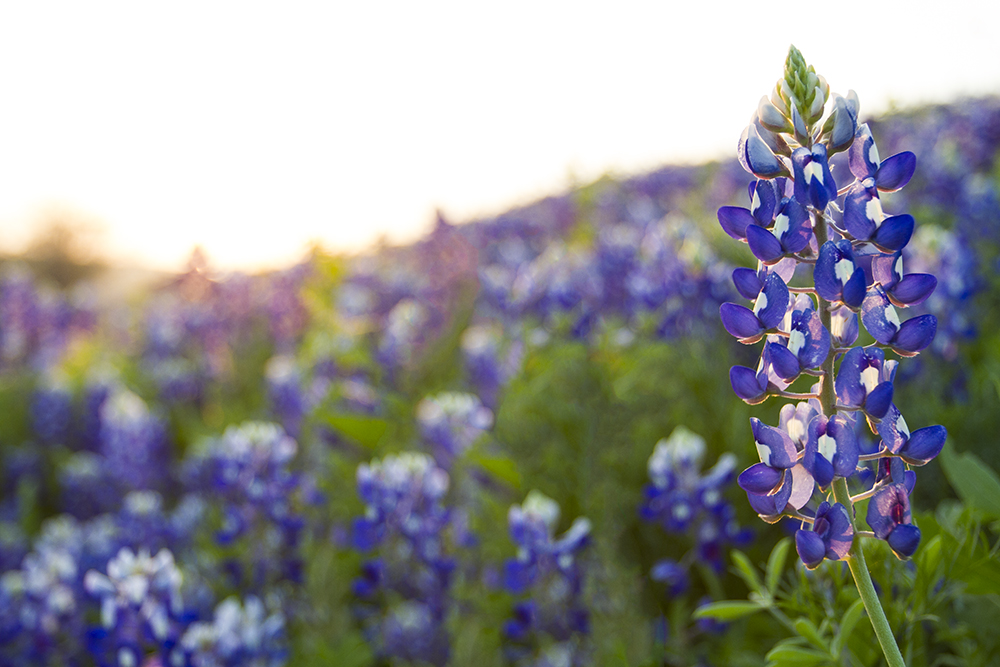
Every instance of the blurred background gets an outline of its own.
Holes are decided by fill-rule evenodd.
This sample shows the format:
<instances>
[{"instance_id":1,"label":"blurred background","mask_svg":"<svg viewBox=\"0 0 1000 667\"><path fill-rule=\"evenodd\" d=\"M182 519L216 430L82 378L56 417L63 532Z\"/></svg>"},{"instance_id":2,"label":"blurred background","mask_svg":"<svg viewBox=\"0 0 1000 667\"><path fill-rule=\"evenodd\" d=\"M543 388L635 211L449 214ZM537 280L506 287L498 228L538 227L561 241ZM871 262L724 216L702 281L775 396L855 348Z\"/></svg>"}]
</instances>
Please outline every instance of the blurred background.
<instances>
[{"instance_id":1,"label":"blurred background","mask_svg":"<svg viewBox=\"0 0 1000 667\"><path fill-rule=\"evenodd\" d=\"M81 231L73 242L111 263L178 271L196 244L220 269L273 269L301 259L311 241L333 251L360 251L382 239L396 243L415 240L431 230L438 209L455 222L493 214L610 174L635 175L659 166L729 158L756 99L770 90L789 43L796 43L837 92L858 91L864 114L994 92L1000 87L1000 59L990 31L1000 10L988 2L931 3L874 3L857 12L806 4L779 18L724 2L679 7L674 3L515 2L492 5L432 1L425 3L294 3L284 6L180 2L157 8L124 2L41 2L8 7L0 31L0 76L6 100L0 131L0 253L21 254L56 225Z\"/></svg>"},{"instance_id":2,"label":"blurred background","mask_svg":"<svg viewBox=\"0 0 1000 667\"><path fill-rule=\"evenodd\" d=\"M922 545L910 561L899 560L883 540L866 541L869 566L909 665L999 665L1000 540L1000 118L1000 50L993 34L1000 8L975 2L753 7L734 3L514 3L431 3L110 3L28 2L0 12L0 528L0 664L145 666L266 665L582 667L586 665L880 665L882 658L846 569L833 562L808 571L791 546L796 525L762 523L734 478L758 459L748 419L779 424L778 401L750 407L734 396L728 370L757 364L759 347L739 345L720 324L720 304L739 301L732 272L757 260L718 224L719 206L746 206L750 176L735 160L736 144L762 96L772 92L792 42L838 94L854 88L882 156L912 150L918 167L907 188L881 198L887 213L912 213L917 229L902 255L907 272L936 275L934 295L901 314L937 316L937 337L918 357L900 359L893 397L912 429L941 424L949 431L943 454L920 470L911 503ZM862 495L887 471L867 462L850 483ZM842 188L851 179L842 153L832 167ZM861 423L862 448L875 448L879 439Z\"/></svg>"}]
</instances>

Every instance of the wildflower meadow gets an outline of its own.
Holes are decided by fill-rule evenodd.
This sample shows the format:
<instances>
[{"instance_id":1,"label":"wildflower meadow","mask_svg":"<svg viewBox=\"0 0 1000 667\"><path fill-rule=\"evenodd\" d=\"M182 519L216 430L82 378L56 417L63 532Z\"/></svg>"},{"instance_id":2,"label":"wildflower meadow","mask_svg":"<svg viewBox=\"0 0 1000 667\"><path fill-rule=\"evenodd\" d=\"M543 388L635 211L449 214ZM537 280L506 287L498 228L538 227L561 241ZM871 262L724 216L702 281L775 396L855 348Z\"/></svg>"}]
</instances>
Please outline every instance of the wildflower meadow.
<instances>
[{"instance_id":1,"label":"wildflower meadow","mask_svg":"<svg viewBox=\"0 0 1000 667\"><path fill-rule=\"evenodd\" d=\"M432 232L417 242L347 257L316 249L298 265L256 275L219 272L202 256L129 299L110 296L85 282L60 286L31 263L4 260L0 277L0 665L155 667L402 666L510 667L659 666L999 666L1000 654L1000 265L1000 98L972 98L869 117L851 81L826 81L793 46L785 63L773 63L776 86L747 101L748 127L712 129L731 133L735 154L726 161L598 180L489 218L457 223L439 217Z\"/></svg>"}]
</instances>

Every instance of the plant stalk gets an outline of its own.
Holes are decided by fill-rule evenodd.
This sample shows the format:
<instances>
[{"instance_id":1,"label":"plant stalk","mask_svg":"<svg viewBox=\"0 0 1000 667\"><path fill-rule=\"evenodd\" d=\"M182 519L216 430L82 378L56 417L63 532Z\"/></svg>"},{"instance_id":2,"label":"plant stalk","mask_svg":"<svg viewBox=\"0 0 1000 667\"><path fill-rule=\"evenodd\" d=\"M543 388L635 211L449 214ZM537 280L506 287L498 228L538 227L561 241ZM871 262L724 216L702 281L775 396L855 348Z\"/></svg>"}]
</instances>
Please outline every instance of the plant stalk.
<instances>
[{"instance_id":1,"label":"plant stalk","mask_svg":"<svg viewBox=\"0 0 1000 667\"><path fill-rule=\"evenodd\" d=\"M863 541L857 533L857 528L854 507L845 478L836 477L832 483L835 500L845 507L855 533L851 548L846 559L861 598L886 659L890 667L906 667L903 658L874 587L866 562L863 549ZM834 386L834 367L835 353L832 349L822 366L820 399L826 418L832 418L837 412L837 404ZM828 240L827 224L823 214L816 212L814 230L819 248ZM822 324L829 331L831 327L830 303L817 295L820 316Z\"/></svg>"}]
</instances>

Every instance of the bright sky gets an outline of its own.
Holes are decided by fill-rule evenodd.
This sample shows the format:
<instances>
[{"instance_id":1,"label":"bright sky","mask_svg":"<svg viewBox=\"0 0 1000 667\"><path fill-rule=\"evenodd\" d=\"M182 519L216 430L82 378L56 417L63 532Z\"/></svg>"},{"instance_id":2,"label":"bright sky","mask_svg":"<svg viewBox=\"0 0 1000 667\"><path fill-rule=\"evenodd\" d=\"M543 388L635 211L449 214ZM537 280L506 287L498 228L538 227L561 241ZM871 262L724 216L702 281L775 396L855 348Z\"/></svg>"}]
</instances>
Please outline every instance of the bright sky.
<instances>
[{"instance_id":1,"label":"bright sky","mask_svg":"<svg viewBox=\"0 0 1000 667\"><path fill-rule=\"evenodd\" d=\"M794 43L837 92L858 91L864 115L898 105L950 100L961 94L1000 94L1000 3L963 1L838 3L790 3L572 2L518 1L294 2L46 2L6 2L0 22L0 253L22 249L41 218L57 208L101 224L105 255L158 268L180 269L195 244L202 244L215 267L251 269L284 265L300 257L311 238L335 250L359 250L383 235L394 241L412 240L429 230L436 207L456 222L500 211L606 173L633 174L667 163L729 157L758 100L779 78L789 43Z\"/></svg>"}]
</instances>

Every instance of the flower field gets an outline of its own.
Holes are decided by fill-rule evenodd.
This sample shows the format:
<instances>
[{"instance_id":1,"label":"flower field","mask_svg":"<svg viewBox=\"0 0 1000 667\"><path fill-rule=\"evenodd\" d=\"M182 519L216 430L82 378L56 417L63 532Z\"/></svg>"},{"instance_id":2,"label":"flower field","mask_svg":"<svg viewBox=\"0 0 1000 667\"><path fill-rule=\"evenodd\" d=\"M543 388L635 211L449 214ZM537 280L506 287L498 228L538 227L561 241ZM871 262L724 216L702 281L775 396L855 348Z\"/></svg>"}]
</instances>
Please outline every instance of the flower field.
<instances>
[{"instance_id":1,"label":"flower field","mask_svg":"<svg viewBox=\"0 0 1000 667\"><path fill-rule=\"evenodd\" d=\"M844 236L868 242L930 283L878 277L886 302L911 307L891 325L893 305L865 306L850 293L849 241L822 281L822 252L816 263L816 291L862 314L864 344L853 349L841 326L818 357L796 342L790 381L820 366L829 349L857 368L857 382L837 379L839 407L865 419L827 418L801 452L778 435L807 410L764 400L759 341L778 330L787 310L804 323L821 317L807 306L765 313L775 263L809 245L782 237L772 243L725 217L766 195L738 161L666 168L626 179L606 178L492 218L454 225L443 218L424 240L355 257L315 252L303 264L256 276L218 273L195 255L187 269L127 301L88 297L81 289L57 289L42 276L7 261L0 276L0 665L117 665L122 667L367 665L884 665L879 642L845 560L852 539L865 538L866 567L906 665L1000 665L1000 98L969 99L866 119L877 160L857 180L886 183L877 156L912 152L916 167L905 189L846 195ZM913 231L900 247L888 216L877 231L861 230L872 198ZM792 511L792 467L807 467L817 490ZM847 150L829 158L829 171L843 187L859 173ZM842 482L854 494L853 516L819 491ZM929 339L906 322L937 322Z\"/></svg>"}]
</instances>

